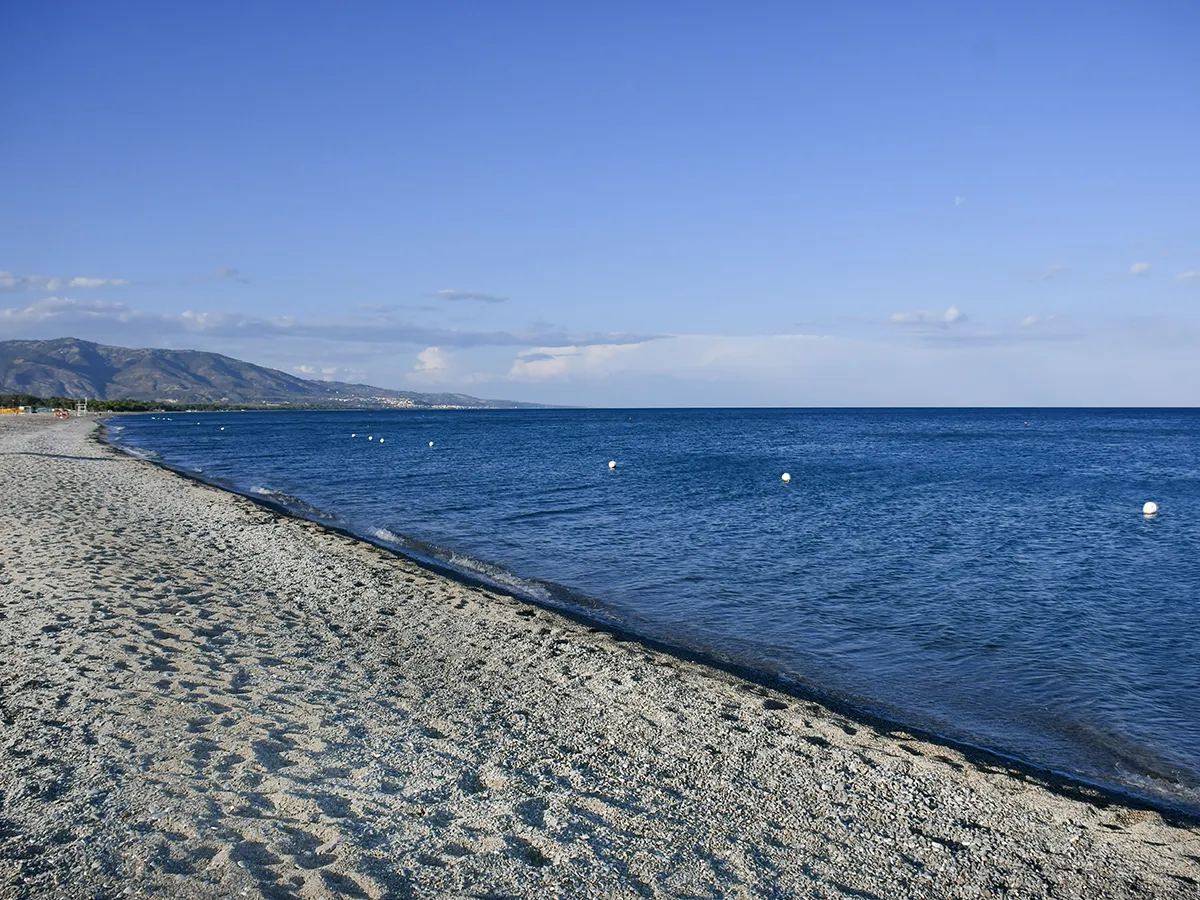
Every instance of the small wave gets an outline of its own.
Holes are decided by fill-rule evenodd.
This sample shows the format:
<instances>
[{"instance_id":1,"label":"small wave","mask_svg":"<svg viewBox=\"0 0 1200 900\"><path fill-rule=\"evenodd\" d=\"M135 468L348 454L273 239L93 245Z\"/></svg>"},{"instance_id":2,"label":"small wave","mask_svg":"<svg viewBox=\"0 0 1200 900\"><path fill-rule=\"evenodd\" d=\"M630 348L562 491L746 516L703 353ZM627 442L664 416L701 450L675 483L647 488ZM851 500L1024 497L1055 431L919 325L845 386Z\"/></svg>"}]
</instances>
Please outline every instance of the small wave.
<instances>
[{"instance_id":1,"label":"small wave","mask_svg":"<svg viewBox=\"0 0 1200 900\"><path fill-rule=\"evenodd\" d=\"M161 458L158 453L154 451L126 444L122 444L118 447L125 453L136 458L147 460L157 460Z\"/></svg>"},{"instance_id":2,"label":"small wave","mask_svg":"<svg viewBox=\"0 0 1200 900\"><path fill-rule=\"evenodd\" d=\"M594 615L605 608L598 601L553 582L521 576L502 566L424 541L406 536L386 528L375 528L372 533L377 539L420 561L442 566L470 579L513 594L538 604L566 609L587 609Z\"/></svg>"},{"instance_id":3,"label":"small wave","mask_svg":"<svg viewBox=\"0 0 1200 900\"><path fill-rule=\"evenodd\" d=\"M250 487L248 493L263 499L286 510L298 513L306 517L326 521L334 521L336 516L299 498L285 492L260 486Z\"/></svg>"}]
</instances>

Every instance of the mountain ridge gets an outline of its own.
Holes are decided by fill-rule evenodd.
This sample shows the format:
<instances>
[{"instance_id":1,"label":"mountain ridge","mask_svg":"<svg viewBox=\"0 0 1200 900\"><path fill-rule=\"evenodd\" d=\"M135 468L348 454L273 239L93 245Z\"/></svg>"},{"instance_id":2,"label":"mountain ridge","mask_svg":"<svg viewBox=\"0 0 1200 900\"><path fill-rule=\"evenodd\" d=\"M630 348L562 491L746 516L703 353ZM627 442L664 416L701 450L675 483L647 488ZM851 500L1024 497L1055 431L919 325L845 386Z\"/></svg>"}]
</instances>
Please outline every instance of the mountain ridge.
<instances>
[{"instance_id":1,"label":"mountain ridge","mask_svg":"<svg viewBox=\"0 0 1200 900\"><path fill-rule=\"evenodd\" d=\"M312 406L402 408L469 408L476 409L539 408L539 404L483 399L458 393L398 391L362 384L316 381L220 354L206 351L119 347L68 337L46 340L0 340L0 392L104 400L129 400L171 403L218 403L291 406Z\"/></svg>"}]
</instances>

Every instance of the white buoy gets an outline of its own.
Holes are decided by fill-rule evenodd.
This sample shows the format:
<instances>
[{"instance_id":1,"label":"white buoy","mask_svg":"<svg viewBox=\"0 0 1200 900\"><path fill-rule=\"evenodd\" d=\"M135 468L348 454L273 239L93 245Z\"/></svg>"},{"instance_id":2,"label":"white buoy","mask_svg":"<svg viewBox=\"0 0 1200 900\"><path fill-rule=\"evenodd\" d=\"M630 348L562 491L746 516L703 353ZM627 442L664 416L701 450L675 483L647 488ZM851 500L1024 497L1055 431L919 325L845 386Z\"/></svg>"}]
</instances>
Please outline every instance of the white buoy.
<instances>
[{"instance_id":1,"label":"white buoy","mask_svg":"<svg viewBox=\"0 0 1200 900\"><path fill-rule=\"evenodd\" d=\"M381 436L379 443L381 444L385 441L384 440Z\"/></svg>"},{"instance_id":2,"label":"white buoy","mask_svg":"<svg viewBox=\"0 0 1200 900\"><path fill-rule=\"evenodd\" d=\"M784 472L781 477L784 483L790 483L791 479L790 473Z\"/></svg>"},{"instance_id":3,"label":"white buoy","mask_svg":"<svg viewBox=\"0 0 1200 900\"><path fill-rule=\"evenodd\" d=\"M373 441L373 436L368 436L368 441Z\"/></svg>"},{"instance_id":4,"label":"white buoy","mask_svg":"<svg viewBox=\"0 0 1200 900\"><path fill-rule=\"evenodd\" d=\"M356 439L357 435L356 433L352 433L351 437Z\"/></svg>"},{"instance_id":5,"label":"white buoy","mask_svg":"<svg viewBox=\"0 0 1200 900\"><path fill-rule=\"evenodd\" d=\"M1147 501L1143 507L1143 512L1144 516L1149 517L1155 516L1158 511L1158 507L1156 503L1152 501Z\"/></svg>"},{"instance_id":6,"label":"white buoy","mask_svg":"<svg viewBox=\"0 0 1200 900\"><path fill-rule=\"evenodd\" d=\"M609 470L615 470L616 466L616 464L615 460L611 460L608 462L608 466Z\"/></svg>"},{"instance_id":7,"label":"white buoy","mask_svg":"<svg viewBox=\"0 0 1200 900\"><path fill-rule=\"evenodd\" d=\"M429 441L428 445L430 448L434 447L434 441Z\"/></svg>"},{"instance_id":8,"label":"white buoy","mask_svg":"<svg viewBox=\"0 0 1200 900\"><path fill-rule=\"evenodd\" d=\"M226 427L222 426L220 428L221 431L224 431Z\"/></svg>"}]
</instances>

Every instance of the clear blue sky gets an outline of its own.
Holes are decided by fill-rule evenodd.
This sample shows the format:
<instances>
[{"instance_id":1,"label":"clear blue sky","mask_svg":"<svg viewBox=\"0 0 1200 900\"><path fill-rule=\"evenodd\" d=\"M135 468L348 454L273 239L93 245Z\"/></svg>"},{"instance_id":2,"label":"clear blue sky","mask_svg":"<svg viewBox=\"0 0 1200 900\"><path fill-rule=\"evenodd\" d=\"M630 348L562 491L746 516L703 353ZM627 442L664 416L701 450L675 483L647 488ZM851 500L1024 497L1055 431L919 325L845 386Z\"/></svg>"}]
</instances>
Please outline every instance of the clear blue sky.
<instances>
[{"instance_id":1,"label":"clear blue sky","mask_svg":"<svg viewBox=\"0 0 1200 900\"><path fill-rule=\"evenodd\" d=\"M1200 5L1188 0L1042 3L961 3L354 3L11 3L0 9L0 338L74 336L125 345L205 348L308 375L399 387L590 405L1199 404L1200 389Z\"/></svg>"}]
</instances>

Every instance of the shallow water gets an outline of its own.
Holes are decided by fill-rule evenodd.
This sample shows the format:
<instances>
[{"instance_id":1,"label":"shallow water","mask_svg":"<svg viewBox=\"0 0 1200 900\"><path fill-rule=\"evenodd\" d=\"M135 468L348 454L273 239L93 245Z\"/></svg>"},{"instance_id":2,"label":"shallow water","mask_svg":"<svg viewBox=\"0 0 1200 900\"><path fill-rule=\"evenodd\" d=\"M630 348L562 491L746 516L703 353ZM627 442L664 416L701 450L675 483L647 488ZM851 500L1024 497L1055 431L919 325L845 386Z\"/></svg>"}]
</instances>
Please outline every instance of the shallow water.
<instances>
[{"instance_id":1,"label":"shallow water","mask_svg":"<svg viewBox=\"0 0 1200 900\"><path fill-rule=\"evenodd\" d=\"M291 412L129 416L115 420L114 439L236 490L258 494L485 576L546 602L575 607L652 637L777 674L887 717L1193 811L1200 811L1200 411L990 410L549 410L543 411ZM1160 504L1156 518L1141 515L1146 499Z\"/></svg>"}]
</instances>

